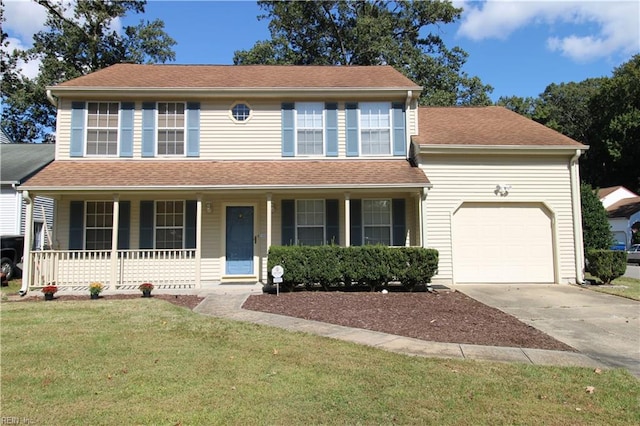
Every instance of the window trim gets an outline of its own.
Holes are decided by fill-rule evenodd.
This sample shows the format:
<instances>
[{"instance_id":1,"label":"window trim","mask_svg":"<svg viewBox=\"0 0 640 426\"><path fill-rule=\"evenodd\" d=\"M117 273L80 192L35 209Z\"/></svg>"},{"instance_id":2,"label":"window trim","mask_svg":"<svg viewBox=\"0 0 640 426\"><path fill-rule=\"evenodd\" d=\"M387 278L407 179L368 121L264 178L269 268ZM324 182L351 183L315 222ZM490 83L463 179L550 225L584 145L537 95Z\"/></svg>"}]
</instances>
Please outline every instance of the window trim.
<instances>
[{"instance_id":1,"label":"window trim","mask_svg":"<svg viewBox=\"0 0 640 426\"><path fill-rule=\"evenodd\" d=\"M154 150L154 157L159 158L176 158L187 157L187 140L188 136L187 115L187 101L155 101L154 122L155 129L154 135L155 139ZM177 127L159 127L159 104L182 104L184 108L183 117L183 125L182 129L183 133L183 154L159 154L159 133L161 129L166 130L177 130L181 128Z\"/></svg>"},{"instance_id":2,"label":"window trim","mask_svg":"<svg viewBox=\"0 0 640 426\"><path fill-rule=\"evenodd\" d=\"M229 116L232 121L236 124L245 124L251 120L253 116L253 108L248 102L240 100L232 103L229 109ZM244 105L248 109L248 113L247 117L243 120L238 120L235 116L233 111L235 107L239 106Z\"/></svg>"},{"instance_id":3,"label":"window trim","mask_svg":"<svg viewBox=\"0 0 640 426\"><path fill-rule=\"evenodd\" d=\"M327 235L327 222L326 203L326 199L295 199L295 241L296 245L300 245L299 235L298 231L300 227L305 228L322 228L323 233L322 240L322 245L326 245ZM306 202L309 201L322 201L322 209L323 221L322 225L300 225L298 222L298 203L302 201Z\"/></svg>"},{"instance_id":4,"label":"window trim","mask_svg":"<svg viewBox=\"0 0 640 426\"><path fill-rule=\"evenodd\" d=\"M153 220L153 246L155 250L184 250L186 243L186 200L172 199L161 199L159 200L154 200L153 207L154 205ZM158 229L173 229L178 227L174 226L170 227L164 226L160 228L157 223L158 221L158 203L160 202L165 203L169 202L176 203L182 203L182 224L180 227L182 231L182 239L181 237L182 244L181 248L158 248L157 243L157 233Z\"/></svg>"},{"instance_id":5,"label":"window trim","mask_svg":"<svg viewBox=\"0 0 640 426\"><path fill-rule=\"evenodd\" d=\"M361 199L362 205L361 211L362 221L362 245L373 245L367 243L366 238L366 228L389 228L389 244L386 244L386 246L392 247L394 242L393 227L393 199L389 198L372 198L368 199ZM365 220L365 203L372 201L387 201L389 206L389 224L381 225L368 225Z\"/></svg>"},{"instance_id":6,"label":"window trim","mask_svg":"<svg viewBox=\"0 0 640 426\"><path fill-rule=\"evenodd\" d=\"M84 219L83 228L83 250L95 250L99 251L110 250L112 249L113 235L113 217L114 213L112 200L85 200L84 203L83 221ZM89 212L88 205L91 203L103 203L111 206L111 216L112 218L110 226L98 227L89 227L88 222L88 218ZM97 249L87 249L87 231L90 229L103 229L101 230L110 229L111 231L111 239L109 242L108 247Z\"/></svg>"},{"instance_id":7,"label":"window trim","mask_svg":"<svg viewBox=\"0 0 640 426\"><path fill-rule=\"evenodd\" d=\"M306 102L294 102L294 115L293 119L294 125L294 157L324 157L326 154L326 106L324 102L304 101ZM298 132L300 129L298 125L298 104L315 104L320 105L322 122L321 127L322 137L321 146L322 152L319 154L300 154L299 149ZM317 130L317 128L305 128L306 129Z\"/></svg>"},{"instance_id":8,"label":"window trim","mask_svg":"<svg viewBox=\"0 0 640 426\"><path fill-rule=\"evenodd\" d=\"M393 156L393 131L394 127L393 118L393 103L388 101L373 101L369 102L359 102L357 111L358 119L358 141L359 155L365 157L389 157ZM367 104L386 104L388 108L389 125L388 129L389 133L389 142L388 144L389 152L384 154L365 154L363 142L362 133L365 129L362 123L362 106ZM381 130L383 128L376 128L377 130ZM371 130L371 128L367 128L367 130Z\"/></svg>"},{"instance_id":9,"label":"window trim","mask_svg":"<svg viewBox=\"0 0 640 426\"><path fill-rule=\"evenodd\" d=\"M93 158L118 157L120 152L121 123L122 117L121 118L122 106L120 101L91 100L85 102L84 117L84 156L86 157ZM114 154L88 154L88 147L89 141L88 134L90 130L111 129L110 127L89 127L89 104L98 104L98 109L100 104L117 104L117 117L118 121L115 128L116 134L116 149Z\"/></svg>"}]
</instances>

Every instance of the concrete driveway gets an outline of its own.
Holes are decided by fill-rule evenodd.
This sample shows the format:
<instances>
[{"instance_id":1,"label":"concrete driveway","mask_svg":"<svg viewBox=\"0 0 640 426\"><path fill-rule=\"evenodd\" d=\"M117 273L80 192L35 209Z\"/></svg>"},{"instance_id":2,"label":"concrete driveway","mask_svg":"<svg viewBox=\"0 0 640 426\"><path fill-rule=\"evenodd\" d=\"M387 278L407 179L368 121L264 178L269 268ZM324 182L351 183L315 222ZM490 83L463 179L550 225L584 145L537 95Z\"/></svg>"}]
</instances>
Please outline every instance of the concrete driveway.
<instances>
[{"instance_id":1,"label":"concrete driveway","mask_svg":"<svg viewBox=\"0 0 640 426\"><path fill-rule=\"evenodd\" d=\"M569 345L586 355L608 366L627 368L635 377L640 377L640 302L588 290L575 285L513 284L467 284L455 286L457 290L485 304L499 309Z\"/></svg>"}]
</instances>

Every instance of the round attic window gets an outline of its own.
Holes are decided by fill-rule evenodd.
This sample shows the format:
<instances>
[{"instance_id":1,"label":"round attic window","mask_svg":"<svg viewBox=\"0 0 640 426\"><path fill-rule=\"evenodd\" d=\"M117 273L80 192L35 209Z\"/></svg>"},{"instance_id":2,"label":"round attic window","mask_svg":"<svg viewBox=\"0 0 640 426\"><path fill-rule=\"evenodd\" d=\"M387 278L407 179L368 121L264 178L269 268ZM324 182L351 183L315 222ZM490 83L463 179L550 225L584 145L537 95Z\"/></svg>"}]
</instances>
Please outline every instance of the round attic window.
<instances>
[{"instance_id":1,"label":"round attic window","mask_svg":"<svg viewBox=\"0 0 640 426\"><path fill-rule=\"evenodd\" d=\"M238 103L233 106L231 110L232 116L235 120L239 122L243 122L249 119L251 111L250 107L243 103Z\"/></svg>"}]
</instances>

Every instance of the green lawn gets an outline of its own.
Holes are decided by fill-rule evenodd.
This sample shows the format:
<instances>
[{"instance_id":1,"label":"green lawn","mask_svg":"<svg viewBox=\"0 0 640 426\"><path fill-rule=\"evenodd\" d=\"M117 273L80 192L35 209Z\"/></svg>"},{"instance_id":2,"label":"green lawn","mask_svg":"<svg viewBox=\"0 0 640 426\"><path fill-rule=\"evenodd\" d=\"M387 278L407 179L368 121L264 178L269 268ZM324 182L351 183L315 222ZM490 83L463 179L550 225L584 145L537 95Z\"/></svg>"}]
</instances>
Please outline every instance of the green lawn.
<instances>
[{"instance_id":1,"label":"green lawn","mask_svg":"<svg viewBox=\"0 0 640 426\"><path fill-rule=\"evenodd\" d=\"M640 424L640 382L624 370L606 370L599 374L590 369L550 367L408 357L341 341L255 325L202 316L160 300L139 298L132 300L1 302L1 417L27 419L33 424L62 425L152 424L157 425L248 424L436 424L440 425L513 424ZM587 386L594 386L594 393L587 393Z\"/></svg>"},{"instance_id":2,"label":"green lawn","mask_svg":"<svg viewBox=\"0 0 640 426\"><path fill-rule=\"evenodd\" d=\"M621 277L612 281L611 285L605 285L587 286L588 289L624 297L636 300L640 300L640 280L626 277ZM588 278L593 279L595 278L587 273Z\"/></svg>"}]
</instances>

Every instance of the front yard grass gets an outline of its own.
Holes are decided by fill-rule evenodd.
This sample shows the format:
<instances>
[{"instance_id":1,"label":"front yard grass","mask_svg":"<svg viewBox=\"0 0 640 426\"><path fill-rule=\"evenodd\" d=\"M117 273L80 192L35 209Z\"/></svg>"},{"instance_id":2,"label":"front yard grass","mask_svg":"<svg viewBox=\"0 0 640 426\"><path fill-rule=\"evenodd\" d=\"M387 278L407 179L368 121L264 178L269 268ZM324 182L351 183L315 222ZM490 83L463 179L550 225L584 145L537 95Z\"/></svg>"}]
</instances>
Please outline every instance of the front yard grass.
<instances>
[{"instance_id":1,"label":"front yard grass","mask_svg":"<svg viewBox=\"0 0 640 426\"><path fill-rule=\"evenodd\" d=\"M35 424L62 425L152 424L156 425L247 424L567 424L640 424L640 382L623 369L596 371L584 368L567 368L409 357L346 342L258 325L206 317L156 299L129 300L1 302L1 403L3 419L15 418Z\"/></svg>"},{"instance_id":2,"label":"front yard grass","mask_svg":"<svg viewBox=\"0 0 640 426\"><path fill-rule=\"evenodd\" d=\"M620 277L614 280L613 280L611 284L606 286L601 284L597 285L592 285L586 286L587 289L624 297L635 300L640 300L640 280L627 277ZM596 279L589 274L586 274L586 277L590 279Z\"/></svg>"}]
</instances>

